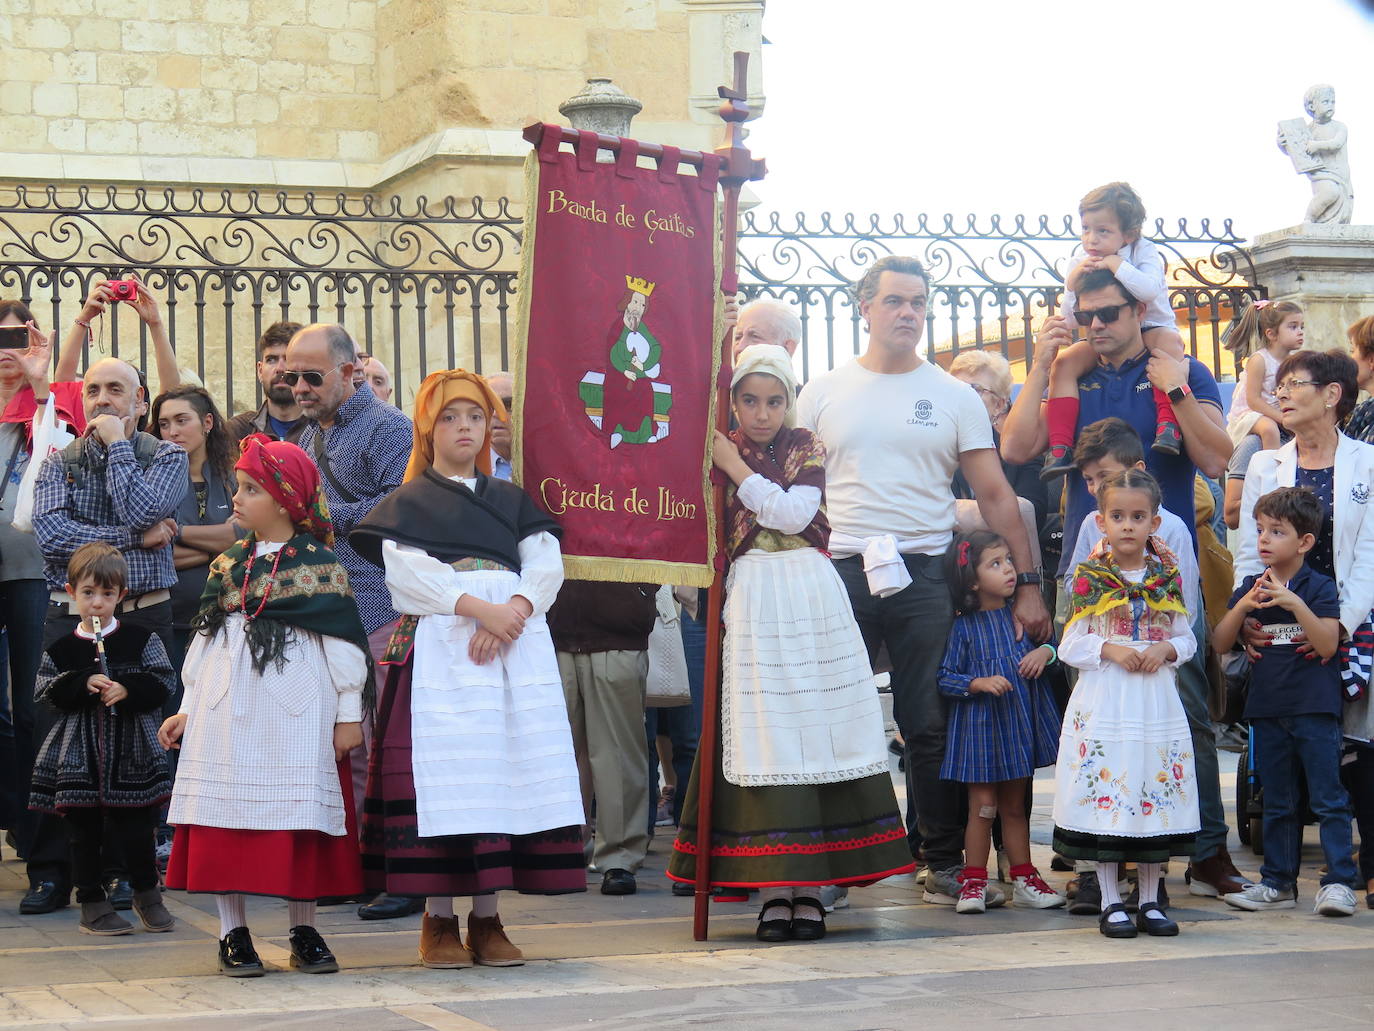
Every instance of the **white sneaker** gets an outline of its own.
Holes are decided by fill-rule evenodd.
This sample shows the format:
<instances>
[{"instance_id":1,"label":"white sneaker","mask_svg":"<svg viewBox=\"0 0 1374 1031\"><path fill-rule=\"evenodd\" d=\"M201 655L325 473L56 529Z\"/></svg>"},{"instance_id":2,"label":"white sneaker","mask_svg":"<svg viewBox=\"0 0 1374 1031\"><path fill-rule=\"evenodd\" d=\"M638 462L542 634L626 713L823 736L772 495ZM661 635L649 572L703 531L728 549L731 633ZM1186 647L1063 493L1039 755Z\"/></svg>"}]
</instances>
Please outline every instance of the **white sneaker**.
<instances>
[{"instance_id":1,"label":"white sneaker","mask_svg":"<svg viewBox=\"0 0 1374 1031\"><path fill-rule=\"evenodd\" d=\"M1066 906L1066 898L1049 887L1037 873L1029 876L1015 878L1013 886L1013 906L1037 909L1052 909Z\"/></svg>"},{"instance_id":2,"label":"white sneaker","mask_svg":"<svg viewBox=\"0 0 1374 1031\"><path fill-rule=\"evenodd\" d=\"M1221 896L1226 903L1236 908L1252 911L1295 908L1296 894L1293 889L1279 889L1260 883L1254 883L1246 886L1241 892L1229 893Z\"/></svg>"},{"instance_id":3,"label":"white sneaker","mask_svg":"<svg viewBox=\"0 0 1374 1031\"><path fill-rule=\"evenodd\" d=\"M1326 916L1354 916L1356 909L1356 896L1352 889L1343 884L1333 883L1321 886L1315 897L1314 913Z\"/></svg>"},{"instance_id":4,"label":"white sneaker","mask_svg":"<svg viewBox=\"0 0 1374 1031\"><path fill-rule=\"evenodd\" d=\"M957 901L955 905L956 912L963 914L985 912L987 908L987 897L988 889L987 882L982 880L969 880L962 883Z\"/></svg>"},{"instance_id":5,"label":"white sneaker","mask_svg":"<svg viewBox=\"0 0 1374 1031\"><path fill-rule=\"evenodd\" d=\"M848 887L841 887L833 885L825 885L819 889L818 898L827 914L837 909L849 908Z\"/></svg>"}]
</instances>

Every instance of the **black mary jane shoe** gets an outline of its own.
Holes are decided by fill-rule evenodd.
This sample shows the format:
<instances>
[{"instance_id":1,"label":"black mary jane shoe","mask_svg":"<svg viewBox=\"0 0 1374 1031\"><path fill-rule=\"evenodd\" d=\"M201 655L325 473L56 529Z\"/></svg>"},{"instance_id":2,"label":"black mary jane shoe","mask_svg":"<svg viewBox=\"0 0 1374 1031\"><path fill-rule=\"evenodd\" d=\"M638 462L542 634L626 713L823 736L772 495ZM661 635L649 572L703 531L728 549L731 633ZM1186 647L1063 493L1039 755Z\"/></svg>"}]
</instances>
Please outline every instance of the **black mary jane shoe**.
<instances>
[{"instance_id":1,"label":"black mary jane shoe","mask_svg":"<svg viewBox=\"0 0 1374 1031\"><path fill-rule=\"evenodd\" d=\"M824 938L826 933L824 918L824 908L819 899L813 897L795 896L792 901L793 913L800 907L810 907L822 914L821 919L800 918L794 915L791 924L791 936L793 940L804 941L816 941Z\"/></svg>"},{"instance_id":2,"label":"black mary jane shoe","mask_svg":"<svg viewBox=\"0 0 1374 1031\"><path fill-rule=\"evenodd\" d=\"M314 926L300 925L290 929L290 967L305 973L319 974L337 972L339 968L338 962Z\"/></svg>"},{"instance_id":3,"label":"black mary jane shoe","mask_svg":"<svg viewBox=\"0 0 1374 1031\"><path fill-rule=\"evenodd\" d=\"M761 942L778 943L793 939L792 903L785 899L773 899L764 904L760 912L756 932L756 939ZM767 915L774 909L786 913L785 917L766 919Z\"/></svg>"},{"instance_id":4,"label":"black mary jane shoe","mask_svg":"<svg viewBox=\"0 0 1374 1031\"><path fill-rule=\"evenodd\" d=\"M247 927L239 927L233 929L219 941L219 968L222 973L231 977L257 977L265 974L265 967L255 950Z\"/></svg>"},{"instance_id":5,"label":"black mary jane shoe","mask_svg":"<svg viewBox=\"0 0 1374 1031\"><path fill-rule=\"evenodd\" d=\"M1112 915L1117 913L1126 914L1126 909L1123 903L1115 903L1102 912L1099 921L1099 928L1102 935L1111 938L1136 938L1139 932L1136 925L1129 920L1114 921L1110 919Z\"/></svg>"},{"instance_id":6,"label":"black mary jane shoe","mask_svg":"<svg viewBox=\"0 0 1374 1031\"><path fill-rule=\"evenodd\" d=\"M1179 935L1179 927L1177 923L1168 917L1166 912L1160 906L1147 904L1136 916L1136 926L1138 930L1150 936L1170 937ZM1156 912L1161 915L1155 918L1146 914L1150 912Z\"/></svg>"}]
</instances>

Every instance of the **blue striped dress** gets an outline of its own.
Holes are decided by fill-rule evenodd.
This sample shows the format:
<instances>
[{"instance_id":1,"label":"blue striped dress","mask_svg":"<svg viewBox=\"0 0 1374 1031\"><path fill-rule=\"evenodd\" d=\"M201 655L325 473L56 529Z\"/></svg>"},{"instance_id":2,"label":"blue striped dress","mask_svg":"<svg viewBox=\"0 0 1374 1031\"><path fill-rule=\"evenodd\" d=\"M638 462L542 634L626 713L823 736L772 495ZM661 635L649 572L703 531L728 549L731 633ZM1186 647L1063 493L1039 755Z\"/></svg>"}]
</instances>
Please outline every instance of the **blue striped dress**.
<instances>
[{"instance_id":1,"label":"blue striped dress","mask_svg":"<svg viewBox=\"0 0 1374 1031\"><path fill-rule=\"evenodd\" d=\"M938 687L949 698L946 751L940 774L941 779L970 783L993 783L1030 777L1037 768L1055 764L1061 719L1048 683L1043 677L1028 681L1017 672L1020 661L1035 645L1029 638L1017 641L1011 607L976 612L956 618L939 672ZM983 693L969 694L969 684L976 678L1001 675L1011 682L1014 690L998 696Z\"/></svg>"}]
</instances>

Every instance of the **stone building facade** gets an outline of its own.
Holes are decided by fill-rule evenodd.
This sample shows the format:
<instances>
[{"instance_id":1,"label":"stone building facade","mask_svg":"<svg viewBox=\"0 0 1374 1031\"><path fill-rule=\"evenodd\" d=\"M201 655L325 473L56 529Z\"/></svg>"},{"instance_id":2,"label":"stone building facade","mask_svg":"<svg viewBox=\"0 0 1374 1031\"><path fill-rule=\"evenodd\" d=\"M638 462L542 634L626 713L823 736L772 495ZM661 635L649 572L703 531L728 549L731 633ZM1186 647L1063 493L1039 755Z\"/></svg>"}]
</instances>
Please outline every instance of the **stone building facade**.
<instances>
[{"instance_id":1,"label":"stone building facade","mask_svg":"<svg viewBox=\"0 0 1374 1031\"><path fill-rule=\"evenodd\" d=\"M606 76L644 104L633 131L641 138L708 150L720 140L715 87L730 80L733 50L751 52L750 93L756 109L762 109L761 24L764 0L139 0L5 0L0 7L0 244L23 241L0 254L0 295L26 294L64 322L100 267L162 275L169 301L179 305L178 350L212 387L232 385L237 410L256 396L248 350L256 328L287 311L293 319L342 317L401 373L397 401L407 405L422 372L448 363L501 365L509 332L508 277L518 261L514 244L483 254L458 240L508 197L507 217L519 216L525 124L561 120L557 107L594 76ZM428 289L392 239L408 213L429 212L428 234L444 238L441 246L415 249L415 265L475 275ZM53 210L77 200L82 186L95 197L66 222L86 238L110 237L99 258L52 243ZM302 276L272 276L274 263L293 271L266 237L279 230L308 239L314 226L338 239L300 245ZM116 213L140 187L176 217L132 221ZM197 208L193 190L249 217L237 219L175 214ZM485 202L468 226L443 218L446 197L471 213L474 197ZM106 343L121 354L138 345L127 317ZM402 212L398 219L349 223L339 212ZM227 247L233 228L265 237L250 247ZM58 188L57 201L39 205L34 197L50 183ZM171 272L181 262L201 271L179 281ZM58 281L56 266L67 261L80 272ZM294 222L271 218L284 209L304 214ZM319 277L319 261L336 275Z\"/></svg>"}]
</instances>

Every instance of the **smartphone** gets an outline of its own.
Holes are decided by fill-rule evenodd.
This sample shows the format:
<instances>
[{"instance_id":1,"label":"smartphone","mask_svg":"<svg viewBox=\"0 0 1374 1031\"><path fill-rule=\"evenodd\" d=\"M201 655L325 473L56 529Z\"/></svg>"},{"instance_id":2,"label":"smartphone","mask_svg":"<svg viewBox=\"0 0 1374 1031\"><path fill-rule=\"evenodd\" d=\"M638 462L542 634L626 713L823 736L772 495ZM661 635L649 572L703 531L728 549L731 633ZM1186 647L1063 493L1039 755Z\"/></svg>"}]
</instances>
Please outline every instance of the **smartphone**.
<instances>
[{"instance_id":1,"label":"smartphone","mask_svg":"<svg viewBox=\"0 0 1374 1031\"><path fill-rule=\"evenodd\" d=\"M15 349L26 350L29 345L28 329L24 325L14 327L0 327L0 349Z\"/></svg>"}]
</instances>

